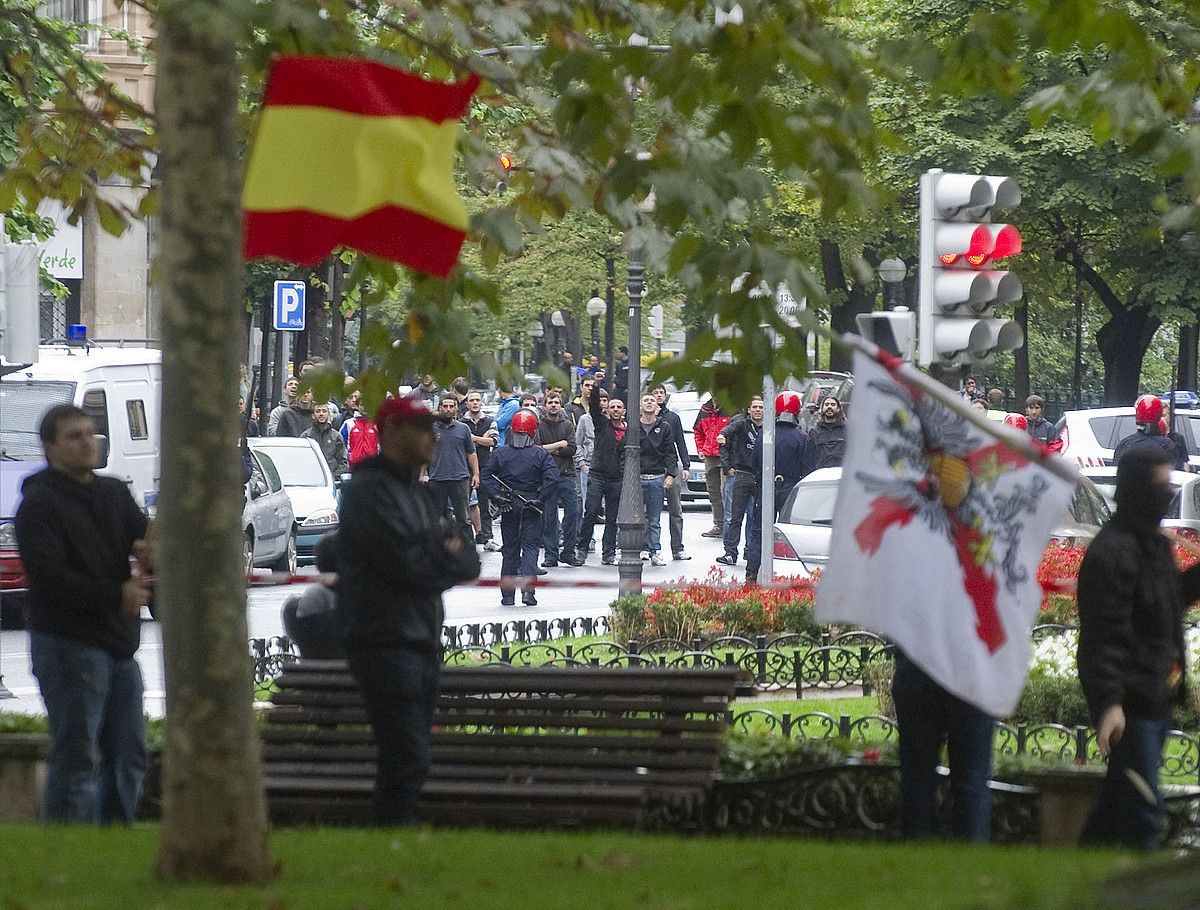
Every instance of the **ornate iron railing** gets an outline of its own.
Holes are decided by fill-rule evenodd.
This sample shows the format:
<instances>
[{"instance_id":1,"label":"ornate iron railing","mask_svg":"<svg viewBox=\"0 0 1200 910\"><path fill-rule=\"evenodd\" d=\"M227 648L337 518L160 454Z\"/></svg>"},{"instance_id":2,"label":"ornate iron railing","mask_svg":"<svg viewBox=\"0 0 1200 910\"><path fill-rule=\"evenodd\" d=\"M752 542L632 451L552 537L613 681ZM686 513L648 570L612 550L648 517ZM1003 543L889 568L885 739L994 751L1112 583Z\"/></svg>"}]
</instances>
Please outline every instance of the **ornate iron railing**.
<instances>
[{"instance_id":1,"label":"ornate iron railing","mask_svg":"<svg viewBox=\"0 0 1200 910\"><path fill-rule=\"evenodd\" d=\"M514 623L495 623L485 636L483 626L451 627L447 638L458 646L445 649L444 662L448 665L502 663L517 666L576 666L737 667L750 673L759 692L793 690L799 699L807 689L837 690L864 685L868 665L891 651L887 641L871 633L856 631L832 637L791 634L746 638L730 636L707 641L662 639L622 644L613 641L561 642L562 636L529 641L521 637L529 629ZM257 684L266 684L294 654L290 640L283 636L266 639L252 639L250 645ZM550 620L546 627L570 630L577 621L564 620L556 628Z\"/></svg>"}]
</instances>

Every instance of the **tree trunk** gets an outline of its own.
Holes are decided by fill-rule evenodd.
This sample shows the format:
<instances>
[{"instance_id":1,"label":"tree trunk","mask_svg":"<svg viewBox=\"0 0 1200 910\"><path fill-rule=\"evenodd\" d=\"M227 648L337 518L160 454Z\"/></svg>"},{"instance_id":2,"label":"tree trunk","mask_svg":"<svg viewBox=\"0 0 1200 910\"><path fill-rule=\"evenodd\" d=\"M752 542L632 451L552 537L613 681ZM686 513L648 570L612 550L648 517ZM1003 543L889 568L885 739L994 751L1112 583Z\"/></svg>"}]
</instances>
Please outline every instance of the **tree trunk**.
<instances>
[{"instance_id":1,"label":"tree trunk","mask_svg":"<svg viewBox=\"0 0 1200 910\"><path fill-rule=\"evenodd\" d=\"M835 242L823 240L820 245L822 266L825 290L834 295L840 294L844 299L842 303L830 306L831 330L836 334L848 332L857 333L858 329L855 317L860 314L871 312L874 307L874 295L867 287L856 283L849 286L840 255L840 246ZM834 371L850 372L852 368L853 353L838 346L831 346L829 370Z\"/></svg>"},{"instance_id":2,"label":"tree trunk","mask_svg":"<svg viewBox=\"0 0 1200 910\"><path fill-rule=\"evenodd\" d=\"M318 279L317 285L310 282L306 299L306 334L308 342L307 357L311 359L316 356L328 357L329 349L329 332L327 306L331 296L324 284L328 277L328 263L324 262L313 271L314 277Z\"/></svg>"},{"instance_id":3,"label":"tree trunk","mask_svg":"<svg viewBox=\"0 0 1200 910\"><path fill-rule=\"evenodd\" d=\"M1181 325L1179 331L1178 389L1197 391L1197 372L1198 340L1200 340L1199 326L1195 323Z\"/></svg>"},{"instance_id":4,"label":"tree trunk","mask_svg":"<svg viewBox=\"0 0 1200 910\"><path fill-rule=\"evenodd\" d=\"M217 0L174 0L158 5L156 108L163 192L159 260L163 322L162 481L158 517L157 599L161 617L166 686L163 805L157 872L170 879L227 883L264 881L274 874L261 778L259 740L252 711L241 522L243 500L237 444L236 387L241 334L229 329L238 324L242 296L239 134L236 118L239 70L229 29L209 26L226 15Z\"/></svg>"},{"instance_id":5,"label":"tree trunk","mask_svg":"<svg viewBox=\"0 0 1200 910\"><path fill-rule=\"evenodd\" d=\"M1152 316L1148 308L1138 307L1117 312L1096 334L1097 344L1104 366L1104 401L1107 406L1132 405L1139 394L1140 374L1145 353L1162 321Z\"/></svg>"},{"instance_id":6,"label":"tree trunk","mask_svg":"<svg viewBox=\"0 0 1200 910\"><path fill-rule=\"evenodd\" d=\"M1029 310L1026 302L1014 308L1014 317L1022 332L1024 340L1021 346L1014 353L1014 388L1017 407L1017 411L1024 413L1024 403L1031 393L1030 388L1028 347L1029 329Z\"/></svg>"},{"instance_id":7,"label":"tree trunk","mask_svg":"<svg viewBox=\"0 0 1200 910\"><path fill-rule=\"evenodd\" d=\"M345 373L345 337L346 319L341 308L342 299L344 292L344 265L339 258L334 257L330 271L330 357Z\"/></svg>"}]
</instances>

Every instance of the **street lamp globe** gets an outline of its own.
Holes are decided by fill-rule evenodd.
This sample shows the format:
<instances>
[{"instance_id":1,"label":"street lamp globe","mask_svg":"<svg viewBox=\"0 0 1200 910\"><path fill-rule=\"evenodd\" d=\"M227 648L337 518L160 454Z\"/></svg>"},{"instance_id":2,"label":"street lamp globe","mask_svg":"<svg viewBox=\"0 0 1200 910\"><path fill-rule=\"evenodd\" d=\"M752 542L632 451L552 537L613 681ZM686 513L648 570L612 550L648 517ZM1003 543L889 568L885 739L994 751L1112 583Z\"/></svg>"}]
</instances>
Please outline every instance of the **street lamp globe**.
<instances>
[{"instance_id":1,"label":"street lamp globe","mask_svg":"<svg viewBox=\"0 0 1200 910\"><path fill-rule=\"evenodd\" d=\"M907 273L907 269L905 264L902 260L895 258L891 258L881 261L878 267L878 272L882 281L889 284L893 284L903 281Z\"/></svg>"},{"instance_id":2,"label":"street lamp globe","mask_svg":"<svg viewBox=\"0 0 1200 910\"><path fill-rule=\"evenodd\" d=\"M566 323L564 315L561 310L554 310L550 317L550 320L553 326L560 328L564 327Z\"/></svg>"},{"instance_id":3,"label":"street lamp globe","mask_svg":"<svg viewBox=\"0 0 1200 910\"><path fill-rule=\"evenodd\" d=\"M544 328L540 321L531 321L528 325L526 331L529 336L535 338L540 338L544 336Z\"/></svg>"},{"instance_id":4,"label":"street lamp globe","mask_svg":"<svg viewBox=\"0 0 1200 910\"><path fill-rule=\"evenodd\" d=\"M606 301L598 296L594 296L587 301L586 310L590 317L598 317L606 312Z\"/></svg>"}]
</instances>

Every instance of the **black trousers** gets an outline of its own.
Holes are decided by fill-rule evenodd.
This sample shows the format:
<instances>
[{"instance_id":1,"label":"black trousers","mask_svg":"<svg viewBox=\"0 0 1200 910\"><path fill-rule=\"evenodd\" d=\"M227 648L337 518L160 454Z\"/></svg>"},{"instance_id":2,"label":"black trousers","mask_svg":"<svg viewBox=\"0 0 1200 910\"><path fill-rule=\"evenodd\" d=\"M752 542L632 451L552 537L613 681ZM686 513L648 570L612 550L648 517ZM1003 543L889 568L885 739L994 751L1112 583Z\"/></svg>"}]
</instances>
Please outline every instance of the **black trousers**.
<instances>
[{"instance_id":1,"label":"black trousers","mask_svg":"<svg viewBox=\"0 0 1200 910\"><path fill-rule=\"evenodd\" d=\"M377 768L373 807L373 820L380 825L405 825L415 823L420 793L431 762L431 727L438 696L441 656L436 650L398 646L349 651L349 667L359 686L377 745Z\"/></svg>"},{"instance_id":2,"label":"black trousers","mask_svg":"<svg viewBox=\"0 0 1200 910\"><path fill-rule=\"evenodd\" d=\"M501 515L502 547L502 579L518 576L529 578L535 577L537 570L537 558L541 543L544 519L541 510L515 507ZM502 581L501 586L502 595L511 595L515 590L515 585Z\"/></svg>"},{"instance_id":3,"label":"black trousers","mask_svg":"<svg viewBox=\"0 0 1200 910\"><path fill-rule=\"evenodd\" d=\"M607 479L593 474L588 480L587 501L577 543L577 549L580 556L586 556L602 504L605 514L601 553L603 558L616 557L617 521L622 484L621 479Z\"/></svg>"},{"instance_id":4,"label":"black trousers","mask_svg":"<svg viewBox=\"0 0 1200 910\"><path fill-rule=\"evenodd\" d=\"M470 488L470 479L460 480L430 480L427 485L437 498L439 503L444 504L448 501L452 507L454 519L460 533L465 534L470 541L474 539L469 517L468 503Z\"/></svg>"}]
</instances>

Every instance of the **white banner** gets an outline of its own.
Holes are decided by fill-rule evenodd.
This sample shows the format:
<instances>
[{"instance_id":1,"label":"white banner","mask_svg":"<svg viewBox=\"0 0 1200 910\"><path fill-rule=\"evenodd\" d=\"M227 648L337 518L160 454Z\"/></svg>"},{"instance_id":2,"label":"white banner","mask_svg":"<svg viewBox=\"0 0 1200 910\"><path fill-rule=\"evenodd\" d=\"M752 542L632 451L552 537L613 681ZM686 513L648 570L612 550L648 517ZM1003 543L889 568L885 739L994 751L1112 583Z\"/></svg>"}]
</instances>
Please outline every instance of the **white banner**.
<instances>
[{"instance_id":1,"label":"white banner","mask_svg":"<svg viewBox=\"0 0 1200 910\"><path fill-rule=\"evenodd\" d=\"M57 279L83 279L83 230L82 217L79 223L73 226L67 222L68 210L59 202L46 199L36 209L39 216L53 220L55 224L55 233L46 241L38 244L39 265Z\"/></svg>"},{"instance_id":2,"label":"white banner","mask_svg":"<svg viewBox=\"0 0 1200 910\"><path fill-rule=\"evenodd\" d=\"M847 431L847 447L833 524L830 560L818 585L816 614L819 622L851 621L888 637L943 688L996 717L1009 716L1018 703L1031 658L1030 632L1043 594L1036 573L1052 529L1063 516L1074 490L1070 471L1050 470L1028 457L1029 437L1009 427L981 428L968 414L964 404L933 393L911 378L912 366L898 366L895 374L860 351L854 358L855 391Z\"/></svg>"}]
</instances>

